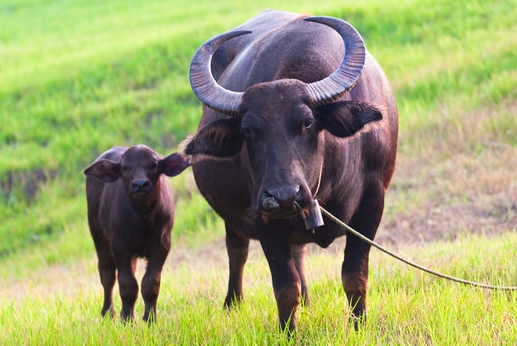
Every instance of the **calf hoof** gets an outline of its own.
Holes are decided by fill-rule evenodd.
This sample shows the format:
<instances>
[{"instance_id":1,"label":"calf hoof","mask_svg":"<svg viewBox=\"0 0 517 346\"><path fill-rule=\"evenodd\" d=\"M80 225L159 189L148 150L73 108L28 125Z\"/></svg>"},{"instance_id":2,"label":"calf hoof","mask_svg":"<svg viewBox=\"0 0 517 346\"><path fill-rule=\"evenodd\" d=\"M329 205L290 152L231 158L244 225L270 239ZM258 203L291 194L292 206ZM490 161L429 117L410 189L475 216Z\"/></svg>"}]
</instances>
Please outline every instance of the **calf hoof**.
<instances>
[{"instance_id":1,"label":"calf hoof","mask_svg":"<svg viewBox=\"0 0 517 346\"><path fill-rule=\"evenodd\" d=\"M234 294L232 295L227 295L224 302L224 309L229 310L236 308L243 300L243 298L242 296L238 296Z\"/></svg>"},{"instance_id":2,"label":"calf hoof","mask_svg":"<svg viewBox=\"0 0 517 346\"><path fill-rule=\"evenodd\" d=\"M357 331L366 323L366 315L367 314L363 313L359 316L357 316L353 314L350 315L348 319L349 319L349 323L353 324L354 330Z\"/></svg>"},{"instance_id":3,"label":"calf hoof","mask_svg":"<svg viewBox=\"0 0 517 346\"><path fill-rule=\"evenodd\" d=\"M104 319L105 317L109 318L113 318L112 319L116 316L116 312L113 306L109 306L111 307L105 309L103 308L101 312L101 315Z\"/></svg>"}]
</instances>

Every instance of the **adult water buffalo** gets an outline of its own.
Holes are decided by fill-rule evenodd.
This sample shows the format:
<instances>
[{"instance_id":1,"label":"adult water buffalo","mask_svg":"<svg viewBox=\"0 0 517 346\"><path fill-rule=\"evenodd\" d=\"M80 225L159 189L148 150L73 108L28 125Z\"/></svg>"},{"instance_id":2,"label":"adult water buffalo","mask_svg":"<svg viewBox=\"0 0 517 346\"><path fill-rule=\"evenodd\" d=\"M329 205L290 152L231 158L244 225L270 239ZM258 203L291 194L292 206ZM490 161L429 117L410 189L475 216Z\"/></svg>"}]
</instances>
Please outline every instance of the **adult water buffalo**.
<instances>
[{"instance_id":1,"label":"adult water buffalo","mask_svg":"<svg viewBox=\"0 0 517 346\"><path fill-rule=\"evenodd\" d=\"M303 266L306 243L314 242L325 248L338 237L347 233L328 219L320 228L318 202L333 214L372 240L382 217L385 193L394 171L397 144L398 112L388 80L379 65L366 50L361 37L354 28L340 19L325 17L305 17L290 13L266 11L238 27L209 40L199 49L192 60L190 73L192 89L205 105L198 131L186 142L185 153L192 155L194 176L200 191L212 207L225 220L226 242L229 259L229 280L225 306L229 307L243 298L242 276L250 238L259 240L270 267L281 327L296 328L295 313L302 297L309 302ZM348 236L342 268L342 284L354 317L360 318L364 315L370 246L353 236Z\"/></svg>"}]
</instances>

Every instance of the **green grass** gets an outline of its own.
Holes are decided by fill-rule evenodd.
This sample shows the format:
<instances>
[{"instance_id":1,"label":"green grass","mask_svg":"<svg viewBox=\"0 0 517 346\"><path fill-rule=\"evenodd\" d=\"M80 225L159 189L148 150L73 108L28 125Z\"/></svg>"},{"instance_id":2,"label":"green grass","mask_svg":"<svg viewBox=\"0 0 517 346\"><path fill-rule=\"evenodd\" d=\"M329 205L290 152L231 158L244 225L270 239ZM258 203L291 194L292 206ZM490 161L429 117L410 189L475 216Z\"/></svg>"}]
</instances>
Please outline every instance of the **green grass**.
<instances>
[{"instance_id":1,"label":"green grass","mask_svg":"<svg viewBox=\"0 0 517 346\"><path fill-rule=\"evenodd\" d=\"M309 290L312 296L312 305L298 310L298 334L290 341L278 330L276 310L267 263L255 245L245 271L245 301L235 310L227 311L222 308L226 279L226 267L221 258L212 254L210 247L194 252L190 252L190 256L201 256L206 260L202 263L188 259L180 263L170 260L165 267L158 307L158 319L155 325L148 328L140 318L143 311L141 297L137 302L136 313L139 318L133 324L125 325L117 318L113 321L100 319L101 288L96 277L95 261L93 257L68 268L52 268L35 277L23 279L27 289L21 292L14 292L13 281L2 281L7 297L0 298L1 344L31 344L60 345L64 344L155 345L252 345L261 344L294 345L298 344L351 345L393 344L402 345L514 345L517 341L517 293L477 289L456 284L422 274L374 250L371 261L372 267L368 300L368 320L358 332L354 331L352 325L346 322L347 308L339 277L342 254L340 246L333 246L326 251L316 250L311 254L308 269ZM513 265L517 234L506 232L492 239L482 236L462 236L454 242L436 243L425 247L405 246L398 250L424 264L454 275L500 284L516 282L517 270ZM120 299L116 295L115 305L120 310ZM18 299L8 299L13 293Z\"/></svg>"},{"instance_id":2,"label":"green grass","mask_svg":"<svg viewBox=\"0 0 517 346\"><path fill-rule=\"evenodd\" d=\"M223 224L198 193L190 170L171 181L177 197L177 215L173 232L173 248L160 301L160 321L150 329L138 323L131 327L98 319L100 292L86 218L83 169L110 146L144 143L164 154L179 150L180 142L197 128L201 106L189 87L188 69L191 56L205 40L245 21L266 8L342 17L356 27L364 38L368 48L384 68L394 88L400 112L400 137L397 169L387 197L385 214L377 239L405 251L424 264L462 277L509 285L516 282L513 268L517 222L517 97L517 43L517 1L371 0L361 2L290 0L255 2L162 0L64 1L6 0L0 4L0 206L0 277L5 294L0 297L0 344L167 344L258 344L287 344L276 328L276 313L265 259L258 254L246 270L247 301L239 310L226 313L221 308L226 278ZM311 254L311 288L314 304L299 313L299 344L515 344L515 295L465 288L421 275L380 255L373 255L368 323L362 331L354 332L344 323L345 303L337 275L342 256ZM467 234L487 234L479 238Z\"/></svg>"},{"instance_id":3,"label":"green grass","mask_svg":"<svg viewBox=\"0 0 517 346\"><path fill-rule=\"evenodd\" d=\"M78 234L86 232L79 221L84 202L82 170L101 152L114 145L147 144L164 154L178 149L178 144L190 133L195 131L199 117L200 104L189 89L188 67L191 56L202 42L211 36L238 24L267 7L338 16L350 21L363 35L367 45L384 67L394 85L401 115L401 154L416 155L423 142L411 132L425 131L431 126L461 122L474 110L510 99L517 86L514 63L517 59L514 18L517 10L513 2L471 2L467 5L448 1L419 1L389 2L372 0L360 5L326 2L325 6L308 1L236 5L225 2L181 2L171 6L167 1L53 2L9 1L0 6L2 26L0 55L1 65L0 143L4 153L0 158L0 219L5 220L0 225L0 258L31 250L34 245L59 239L67 228ZM505 116L491 122L491 133L499 134L497 141L516 147L516 118ZM194 183L186 188L173 182L185 210L205 210L207 205L195 195ZM188 228L177 222L180 234L196 234L200 228L210 232L212 215L196 212L197 220L191 214ZM446 136L458 127L440 127L441 135ZM482 151L487 145L481 142L475 150ZM439 114L445 108L449 114Z\"/></svg>"}]
</instances>

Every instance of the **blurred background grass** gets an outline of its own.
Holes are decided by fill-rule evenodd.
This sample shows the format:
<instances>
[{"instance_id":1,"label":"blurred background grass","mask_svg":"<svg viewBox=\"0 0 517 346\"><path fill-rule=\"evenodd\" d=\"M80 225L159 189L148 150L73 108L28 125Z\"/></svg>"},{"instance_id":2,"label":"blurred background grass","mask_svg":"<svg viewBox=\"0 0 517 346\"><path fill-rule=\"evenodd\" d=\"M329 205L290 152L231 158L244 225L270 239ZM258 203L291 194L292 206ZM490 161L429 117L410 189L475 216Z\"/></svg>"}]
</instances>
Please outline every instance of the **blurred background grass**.
<instances>
[{"instance_id":1,"label":"blurred background grass","mask_svg":"<svg viewBox=\"0 0 517 346\"><path fill-rule=\"evenodd\" d=\"M465 221L477 217L496 221L508 230L516 226L516 163L517 133L516 113L517 68L516 1L465 1L369 0L360 3L334 0L323 2L286 0L257 2L163 0L53 1L5 0L0 5L0 170L0 263L5 262L4 276L40 265L73 261L94 253L86 221L83 169L100 153L112 146L145 143L164 155L177 150L180 142L196 129L202 105L191 92L188 77L189 62L196 49L210 37L238 25L266 8L271 8L339 17L349 21L362 34L368 48L384 68L393 85L400 111L400 144L398 168L388 198L386 214L379 238L392 241L428 238L429 222L435 217L450 222L451 227L486 229L486 223L472 224ZM223 237L222 224L197 192L190 170L186 174L171 180L179 203L172 242L198 246L203 241ZM455 220L454 215L464 216L465 224Z\"/></svg>"}]
</instances>

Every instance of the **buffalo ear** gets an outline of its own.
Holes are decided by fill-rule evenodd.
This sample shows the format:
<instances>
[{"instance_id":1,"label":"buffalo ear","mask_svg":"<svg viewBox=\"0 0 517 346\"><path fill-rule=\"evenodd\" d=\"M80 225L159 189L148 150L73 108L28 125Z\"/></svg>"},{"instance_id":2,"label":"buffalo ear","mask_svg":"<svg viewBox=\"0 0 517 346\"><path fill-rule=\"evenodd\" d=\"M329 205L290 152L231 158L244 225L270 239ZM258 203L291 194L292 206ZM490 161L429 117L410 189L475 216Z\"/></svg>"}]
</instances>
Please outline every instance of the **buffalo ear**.
<instances>
[{"instance_id":1,"label":"buffalo ear","mask_svg":"<svg viewBox=\"0 0 517 346\"><path fill-rule=\"evenodd\" d=\"M88 176L92 176L104 182L110 183L114 182L120 178L120 164L116 162L110 160L104 159L96 161L91 165L85 169L84 174Z\"/></svg>"},{"instance_id":2,"label":"buffalo ear","mask_svg":"<svg viewBox=\"0 0 517 346\"><path fill-rule=\"evenodd\" d=\"M366 103L347 101L340 101L327 105L318 107L315 111L316 117L323 127L329 131L333 135L339 137L346 137L351 136L360 130L367 124L374 121L378 121L382 119L382 114L378 109Z\"/></svg>"},{"instance_id":3,"label":"buffalo ear","mask_svg":"<svg viewBox=\"0 0 517 346\"><path fill-rule=\"evenodd\" d=\"M188 167L190 166L190 160L184 155L180 153L174 153L159 161L159 166L160 172L170 177L175 176L179 174Z\"/></svg>"},{"instance_id":4,"label":"buffalo ear","mask_svg":"<svg viewBox=\"0 0 517 346\"><path fill-rule=\"evenodd\" d=\"M186 143L185 152L188 155L202 154L211 156L222 157L229 157L238 153L242 147L243 139L240 133L240 118L232 118L228 119L221 119L209 124L200 130Z\"/></svg>"}]
</instances>

